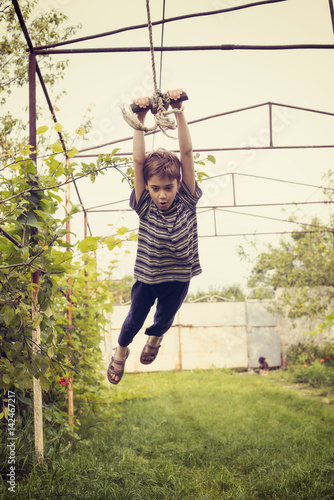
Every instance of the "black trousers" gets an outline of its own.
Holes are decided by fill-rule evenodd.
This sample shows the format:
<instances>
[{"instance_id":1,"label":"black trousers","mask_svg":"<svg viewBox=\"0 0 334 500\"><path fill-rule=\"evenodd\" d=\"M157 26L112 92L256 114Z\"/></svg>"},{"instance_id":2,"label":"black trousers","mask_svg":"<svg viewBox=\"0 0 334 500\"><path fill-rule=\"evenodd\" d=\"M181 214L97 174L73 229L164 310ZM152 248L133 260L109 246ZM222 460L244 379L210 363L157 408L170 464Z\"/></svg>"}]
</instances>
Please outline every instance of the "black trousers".
<instances>
[{"instance_id":1,"label":"black trousers","mask_svg":"<svg viewBox=\"0 0 334 500\"><path fill-rule=\"evenodd\" d=\"M169 330L172 325L176 314L183 302L187 294L189 286L189 282L178 282L180 281L167 282L151 285L136 281L132 287L131 296L131 306L128 314L122 326L118 341L120 346L125 347L130 344L143 325L148 314L156 299L157 299L157 305L153 325L146 329L145 334L159 337Z\"/></svg>"}]
</instances>

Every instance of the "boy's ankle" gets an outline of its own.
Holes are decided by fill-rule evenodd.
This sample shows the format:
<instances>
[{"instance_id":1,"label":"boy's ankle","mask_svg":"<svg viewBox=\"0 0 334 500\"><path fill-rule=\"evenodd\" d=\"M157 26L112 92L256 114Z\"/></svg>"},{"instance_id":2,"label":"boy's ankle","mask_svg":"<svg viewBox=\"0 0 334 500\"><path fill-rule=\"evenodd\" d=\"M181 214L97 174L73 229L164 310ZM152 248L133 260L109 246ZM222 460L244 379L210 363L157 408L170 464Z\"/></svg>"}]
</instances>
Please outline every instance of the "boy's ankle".
<instances>
[{"instance_id":1,"label":"boy's ankle","mask_svg":"<svg viewBox=\"0 0 334 500\"><path fill-rule=\"evenodd\" d=\"M158 345L161 339L161 337L153 336L149 336L148 342L151 346L155 346L154 347Z\"/></svg>"},{"instance_id":2,"label":"boy's ankle","mask_svg":"<svg viewBox=\"0 0 334 500\"><path fill-rule=\"evenodd\" d=\"M115 355L114 357L119 360L122 361L124 360L127 354L127 347L123 347L119 345L118 345L117 349L116 347Z\"/></svg>"}]
</instances>

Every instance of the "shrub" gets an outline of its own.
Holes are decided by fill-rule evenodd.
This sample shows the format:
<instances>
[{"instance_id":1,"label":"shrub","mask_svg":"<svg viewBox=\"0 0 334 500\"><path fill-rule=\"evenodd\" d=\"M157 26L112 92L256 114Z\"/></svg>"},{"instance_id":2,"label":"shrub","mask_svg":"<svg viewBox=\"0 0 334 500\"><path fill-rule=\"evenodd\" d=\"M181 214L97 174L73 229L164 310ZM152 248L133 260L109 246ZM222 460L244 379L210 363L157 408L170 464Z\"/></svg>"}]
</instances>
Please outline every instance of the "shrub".
<instances>
[{"instance_id":1,"label":"shrub","mask_svg":"<svg viewBox=\"0 0 334 500\"><path fill-rule=\"evenodd\" d=\"M309 365L318 360L322 362L325 366L329 366L334 367L334 343L327 342L321 345L320 345L313 341L306 341L304 342L300 342L297 344L290 346L287 352L287 359L291 365L305 364Z\"/></svg>"},{"instance_id":2,"label":"shrub","mask_svg":"<svg viewBox=\"0 0 334 500\"><path fill-rule=\"evenodd\" d=\"M298 365L292 369L292 378L295 383L300 383L307 384L314 388L333 386L334 384L334 369L330 367L326 367L324 364L317 360L310 365Z\"/></svg>"},{"instance_id":3,"label":"shrub","mask_svg":"<svg viewBox=\"0 0 334 500\"><path fill-rule=\"evenodd\" d=\"M290 372L292 376L292 380L297 383L302 383L307 384L313 387L332 386L334 385L334 343L327 342L324 344L320 345L313 341L305 341L292 346L288 349L287 358L289 360Z\"/></svg>"}]
</instances>

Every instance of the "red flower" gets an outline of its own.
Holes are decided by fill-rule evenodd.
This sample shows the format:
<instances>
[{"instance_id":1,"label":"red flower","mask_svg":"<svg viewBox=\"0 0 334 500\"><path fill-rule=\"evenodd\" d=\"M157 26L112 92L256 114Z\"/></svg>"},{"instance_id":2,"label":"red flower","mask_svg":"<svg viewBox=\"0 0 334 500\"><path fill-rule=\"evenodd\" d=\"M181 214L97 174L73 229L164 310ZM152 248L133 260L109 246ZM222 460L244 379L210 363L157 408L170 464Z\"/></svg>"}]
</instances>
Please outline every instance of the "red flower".
<instances>
[{"instance_id":1,"label":"red flower","mask_svg":"<svg viewBox=\"0 0 334 500\"><path fill-rule=\"evenodd\" d=\"M68 377L64 377L66 378L63 378L59 380L58 379L58 383L64 386L66 386L66 385L69 381L70 379Z\"/></svg>"},{"instance_id":2,"label":"red flower","mask_svg":"<svg viewBox=\"0 0 334 500\"><path fill-rule=\"evenodd\" d=\"M325 359L324 361L324 358L321 358L320 361L322 363L324 363Z\"/></svg>"}]
</instances>

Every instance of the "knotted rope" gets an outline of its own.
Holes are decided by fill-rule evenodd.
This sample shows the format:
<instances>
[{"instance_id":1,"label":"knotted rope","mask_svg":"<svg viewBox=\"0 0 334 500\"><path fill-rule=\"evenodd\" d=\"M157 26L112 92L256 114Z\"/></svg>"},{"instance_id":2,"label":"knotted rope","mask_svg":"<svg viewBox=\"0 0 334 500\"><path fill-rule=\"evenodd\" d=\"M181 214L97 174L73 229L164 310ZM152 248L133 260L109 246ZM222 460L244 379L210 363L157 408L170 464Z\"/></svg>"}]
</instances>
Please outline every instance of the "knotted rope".
<instances>
[{"instance_id":1,"label":"knotted rope","mask_svg":"<svg viewBox=\"0 0 334 500\"><path fill-rule=\"evenodd\" d=\"M155 131L158 127L166 136L171 137L165 132L167 130L176 128L176 122L168 116L172 114L182 112L183 109L173 109L169 112L168 110L171 100L168 93L163 93L157 87L156 69L155 66L154 51L151 19L150 14L149 0L146 0L146 5L148 25L151 59L153 79L154 91L151 101L152 110L151 111L154 117L155 123L154 127L145 127L139 120L130 107L121 106L122 113L125 120L132 128L146 132Z\"/></svg>"}]
</instances>

